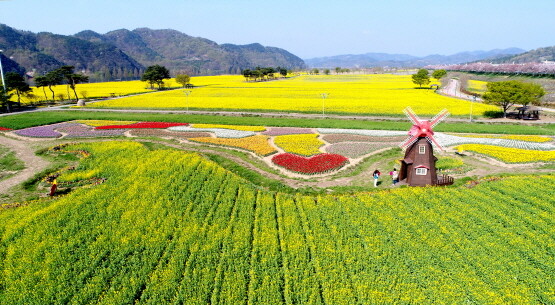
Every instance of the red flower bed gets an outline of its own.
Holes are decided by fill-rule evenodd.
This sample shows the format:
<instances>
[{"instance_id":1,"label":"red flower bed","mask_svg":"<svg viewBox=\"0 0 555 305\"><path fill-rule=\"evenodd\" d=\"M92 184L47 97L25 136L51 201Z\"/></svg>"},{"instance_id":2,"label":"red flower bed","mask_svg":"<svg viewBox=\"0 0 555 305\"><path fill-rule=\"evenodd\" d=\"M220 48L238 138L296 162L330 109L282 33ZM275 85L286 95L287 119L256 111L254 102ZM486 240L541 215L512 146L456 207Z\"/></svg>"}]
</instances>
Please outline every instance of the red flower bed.
<instances>
[{"instance_id":1,"label":"red flower bed","mask_svg":"<svg viewBox=\"0 0 555 305\"><path fill-rule=\"evenodd\" d=\"M139 123L135 123L126 125L115 125L99 126L94 128L97 129L126 129L147 128L151 128L164 129L169 127L178 126L186 126L190 124L188 123L179 123L159 122L137 122Z\"/></svg>"},{"instance_id":2,"label":"red flower bed","mask_svg":"<svg viewBox=\"0 0 555 305\"><path fill-rule=\"evenodd\" d=\"M292 171L304 174L319 174L340 168L348 163L348 159L341 155L325 153L310 157L304 157L289 153L283 153L274 156L271 161L279 166L280 166Z\"/></svg>"},{"instance_id":3,"label":"red flower bed","mask_svg":"<svg viewBox=\"0 0 555 305\"><path fill-rule=\"evenodd\" d=\"M0 131L5 131L12 130L10 128L0 127Z\"/></svg>"}]
</instances>

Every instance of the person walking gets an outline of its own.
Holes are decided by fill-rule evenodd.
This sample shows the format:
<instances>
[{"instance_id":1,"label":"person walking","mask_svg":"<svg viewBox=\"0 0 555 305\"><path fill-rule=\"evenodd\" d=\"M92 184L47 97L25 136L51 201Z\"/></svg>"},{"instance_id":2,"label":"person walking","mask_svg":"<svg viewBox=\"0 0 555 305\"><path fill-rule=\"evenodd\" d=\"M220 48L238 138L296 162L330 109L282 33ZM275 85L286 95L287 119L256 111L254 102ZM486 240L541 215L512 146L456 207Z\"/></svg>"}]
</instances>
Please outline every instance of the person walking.
<instances>
[{"instance_id":1,"label":"person walking","mask_svg":"<svg viewBox=\"0 0 555 305\"><path fill-rule=\"evenodd\" d=\"M379 172L380 171L376 169L373 173L374 185L374 187L377 187L379 176L382 174Z\"/></svg>"},{"instance_id":2,"label":"person walking","mask_svg":"<svg viewBox=\"0 0 555 305\"><path fill-rule=\"evenodd\" d=\"M391 175L393 185L397 185L395 184L399 182L399 174L395 167L389 174Z\"/></svg>"}]
</instances>

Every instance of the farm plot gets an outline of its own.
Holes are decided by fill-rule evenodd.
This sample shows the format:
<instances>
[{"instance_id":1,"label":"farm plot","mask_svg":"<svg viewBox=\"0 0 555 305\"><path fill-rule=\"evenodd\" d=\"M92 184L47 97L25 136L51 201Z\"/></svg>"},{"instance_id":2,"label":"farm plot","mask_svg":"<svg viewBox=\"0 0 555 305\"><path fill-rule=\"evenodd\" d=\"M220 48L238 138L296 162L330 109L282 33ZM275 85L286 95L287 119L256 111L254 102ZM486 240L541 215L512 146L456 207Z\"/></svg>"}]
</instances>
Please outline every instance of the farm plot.
<instances>
[{"instance_id":1,"label":"farm plot","mask_svg":"<svg viewBox=\"0 0 555 305\"><path fill-rule=\"evenodd\" d=\"M15 135L38 138L66 138L130 136L135 137L158 137L191 143L197 143L234 148L251 152L257 155L263 162L286 175L297 174L306 174L308 179L313 175L329 175L343 168L356 166L366 158L389 147L397 147L400 142L406 139L406 132L382 130L311 128L287 128L279 127L197 124L156 122L78 121L34 127L13 131ZM443 146L450 147L460 146L460 150L471 150L495 157L506 163L539 162L553 162L552 154L555 150L555 145L549 137L534 136L494 135L481 135L475 136L466 134L459 136L452 134L436 133L436 137ZM488 145L495 149L483 150Z\"/></svg>"},{"instance_id":2,"label":"farm plot","mask_svg":"<svg viewBox=\"0 0 555 305\"><path fill-rule=\"evenodd\" d=\"M469 102L439 95L430 90L416 89L409 75L383 75L342 75L324 76L306 75L270 82L245 82L243 76L220 76L192 78L191 82L200 87L194 89L187 99L181 89L134 96L88 104L87 107L100 108L172 108L241 111L267 111L321 113L324 109L325 113L375 115L398 115L409 105L417 112L424 115L434 115L446 107L452 115L460 116L469 114ZM474 114L481 114L489 110L498 110L494 106L474 103ZM323 105L321 92L328 92L329 96Z\"/></svg>"},{"instance_id":3,"label":"farm plot","mask_svg":"<svg viewBox=\"0 0 555 305\"><path fill-rule=\"evenodd\" d=\"M73 179L93 176L106 178L106 182L91 188L76 190L60 198L38 200L27 206L0 211L0 285L0 304L77 303L122 304L165 304L174 302L192 304L384 304L406 303L419 304L449 303L514 304L555 303L553 250L555 219L555 177L551 175L514 177L455 188L409 188L344 196L314 196L290 195L266 191L198 155L165 149L149 150L139 143L119 141L77 144L63 149L89 151L93 157L83 159L77 169L61 174Z\"/></svg>"}]
</instances>

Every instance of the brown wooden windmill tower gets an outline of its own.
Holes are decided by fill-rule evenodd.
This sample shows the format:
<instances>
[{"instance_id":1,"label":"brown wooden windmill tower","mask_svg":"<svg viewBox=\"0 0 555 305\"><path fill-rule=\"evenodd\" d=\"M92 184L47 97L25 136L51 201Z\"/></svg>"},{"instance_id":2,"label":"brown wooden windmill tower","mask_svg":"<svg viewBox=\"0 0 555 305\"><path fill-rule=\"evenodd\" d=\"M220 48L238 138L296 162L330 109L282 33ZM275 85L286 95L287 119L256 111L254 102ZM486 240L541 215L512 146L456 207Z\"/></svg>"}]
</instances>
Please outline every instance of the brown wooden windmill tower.
<instances>
[{"instance_id":1,"label":"brown wooden windmill tower","mask_svg":"<svg viewBox=\"0 0 555 305\"><path fill-rule=\"evenodd\" d=\"M401 169L399 173L399 180L411 186L442 185L448 185L453 183L453 178L446 176L437 177L435 163L438 159L434 156L432 143L439 148L443 150L443 148L434 138L433 128L450 114L444 109L435 117L430 121L424 120L420 120L409 106L404 111L407 116L414 124L409 131L409 138L399 145L405 150L405 156L401 163Z\"/></svg>"}]
</instances>

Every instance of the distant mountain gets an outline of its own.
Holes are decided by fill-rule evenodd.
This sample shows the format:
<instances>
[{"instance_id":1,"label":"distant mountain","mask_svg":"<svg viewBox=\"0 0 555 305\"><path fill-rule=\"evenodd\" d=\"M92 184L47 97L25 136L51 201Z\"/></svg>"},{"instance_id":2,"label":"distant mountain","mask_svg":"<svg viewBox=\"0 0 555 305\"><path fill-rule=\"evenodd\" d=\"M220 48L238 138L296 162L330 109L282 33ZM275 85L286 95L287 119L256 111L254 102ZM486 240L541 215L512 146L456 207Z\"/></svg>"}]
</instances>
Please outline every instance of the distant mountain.
<instances>
[{"instance_id":1,"label":"distant mountain","mask_svg":"<svg viewBox=\"0 0 555 305\"><path fill-rule=\"evenodd\" d=\"M548 61L555 62L555 46L551 47L547 47L535 49L524 53L512 56L508 56L492 60L493 63L527 63L534 62L538 63Z\"/></svg>"},{"instance_id":2,"label":"distant mountain","mask_svg":"<svg viewBox=\"0 0 555 305\"><path fill-rule=\"evenodd\" d=\"M290 69L305 68L303 60L283 49L272 47L265 47L259 44L241 45L224 44L220 45L205 38L193 37L174 30L153 30L146 28L140 28L133 31L122 29L103 34L88 30L69 36L46 33L35 33L17 30L5 25L0 24L0 48L5 50L3 59L11 58L14 64L10 64L13 69L41 74L64 65L74 65L77 71L82 71L90 76L94 80L129 79L138 78L147 66L157 64L166 66L172 74L185 73L192 75L211 75L229 73L240 73L241 69L253 68L260 66L284 67Z\"/></svg>"},{"instance_id":3,"label":"distant mountain","mask_svg":"<svg viewBox=\"0 0 555 305\"><path fill-rule=\"evenodd\" d=\"M525 50L513 48L507 49L497 49L489 51L481 51L463 52L447 56L443 55L430 55L423 57L418 57L404 54L369 53L358 55L341 55L330 57L326 57L307 59L305 61L309 67L328 68L340 67L347 68L378 67L382 67L386 66L393 67L420 67L428 65L465 63L483 59L497 58L525 52Z\"/></svg>"},{"instance_id":4,"label":"distant mountain","mask_svg":"<svg viewBox=\"0 0 555 305\"><path fill-rule=\"evenodd\" d=\"M123 29L110 32L103 36L104 40L116 46L137 60L145 66L156 64L164 65L175 73L202 74L209 74L240 73L241 70L258 66L279 66L290 69L299 69L305 66L304 62L298 57L282 49L271 47L265 47L257 43L248 45L218 44L208 39L190 36L175 30L154 30L146 28L140 28L132 31ZM100 38L90 33L85 34L94 40ZM81 38L85 35L76 34Z\"/></svg>"}]
</instances>

